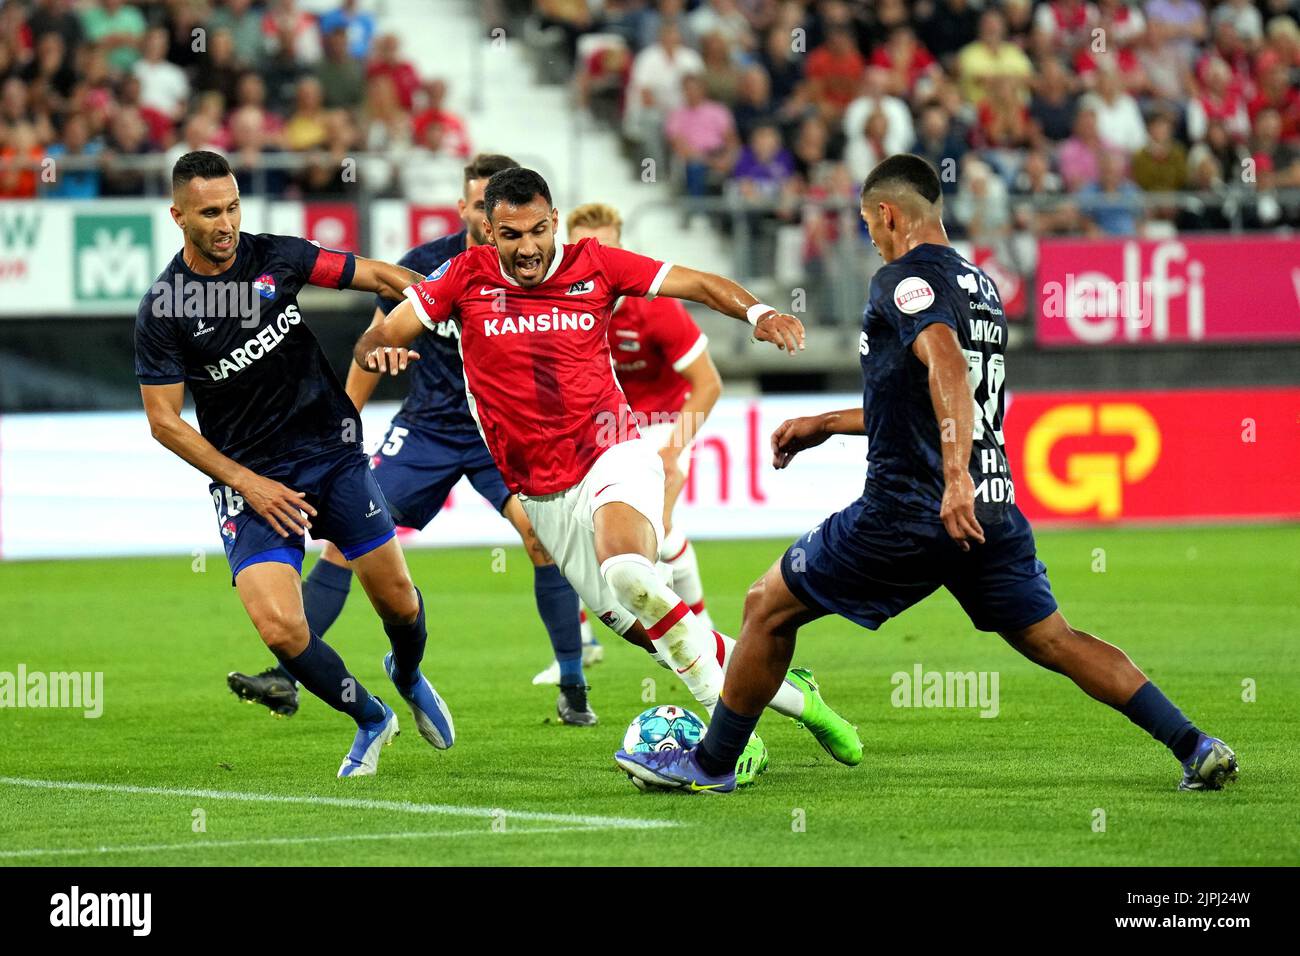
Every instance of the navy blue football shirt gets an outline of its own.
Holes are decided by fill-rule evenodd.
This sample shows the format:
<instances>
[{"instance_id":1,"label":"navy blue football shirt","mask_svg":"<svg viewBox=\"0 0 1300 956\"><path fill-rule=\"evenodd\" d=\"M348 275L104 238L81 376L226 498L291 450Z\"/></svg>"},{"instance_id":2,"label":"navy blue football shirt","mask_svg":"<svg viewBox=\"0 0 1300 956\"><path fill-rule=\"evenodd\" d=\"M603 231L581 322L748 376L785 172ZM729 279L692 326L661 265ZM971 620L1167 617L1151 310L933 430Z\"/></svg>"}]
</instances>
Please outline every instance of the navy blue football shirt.
<instances>
[{"instance_id":1,"label":"navy blue football shirt","mask_svg":"<svg viewBox=\"0 0 1300 956\"><path fill-rule=\"evenodd\" d=\"M923 244L878 270L872 281L859 347L864 380L864 421L868 442L868 469L864 497L885 503L907 517L938 521L944 487L941 436L929 389L928 370L911 349L922 329L939 321L954 329L965 354L975 410L970 472L975 485L975 508L978 520L997 520L1015 497L1003 441L1006 321L996 287L987 275L947 245Z\"/></svg>"},{"instance_id":2,"label":"navy blue football shirt","mask_svg":"<svg viewBox=\"0 0 1300 956\"><path fill-rule=\"evenodd\" d=\"M136 374L142 385L186 384L193 396L201 434L221 452L258 473L284 461L335 449L358 448L362 439L358 414L302 316L296 294L306 284L342 289L351 283L355 269L355 255L324 249L305 239L264 234L240 234L233 266L217 276L204 276L190 270L178 252L139 303L135 328Z\"/></svg>"},{"instance_id":3,"label":"navy blue football shirt","mask_svg":"<svg viewBox=\"0 0 1300 956\"><path fill-rule=\"evenodd\" d=\"M469 410L465 392L463 364L459 347L459 329L455 320L449 319L439 323L435 330L424 330L412 346L422 357L407 367L408 391L400 410L393 418L394 423L407 427L422 427L456 435L477 436L479 432ZM415 247L398 260L398 264L427 277L439 267L467 249L465 230L458 233L442 237ZM376 296L376 306L386 315L401 303Z\"/></svg>"}]
</instances>

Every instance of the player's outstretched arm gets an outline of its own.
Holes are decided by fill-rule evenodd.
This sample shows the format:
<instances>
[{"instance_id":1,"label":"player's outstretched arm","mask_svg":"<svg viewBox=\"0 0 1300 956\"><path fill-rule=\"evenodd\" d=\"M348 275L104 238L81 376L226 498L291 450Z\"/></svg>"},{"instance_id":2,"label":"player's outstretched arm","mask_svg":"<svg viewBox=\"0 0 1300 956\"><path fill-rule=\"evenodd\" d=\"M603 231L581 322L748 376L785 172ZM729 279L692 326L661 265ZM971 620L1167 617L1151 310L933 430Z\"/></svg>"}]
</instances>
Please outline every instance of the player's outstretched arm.
<instances>
[{"instance_id":1,"label":"player's outstretched arm","mask_svg":"<svg viewBox=\"0 0 1300 956\"><path fill-rule=\"evenodd\" d=\"M396 374L406 369L409 360L419 360L419 353L407 348L424 329L413 304L408 300L404 300L385 317L371 325L359 339L354 349L354 361L363 371Z\"/></svg>"},{"instance_id":2,"label":"player's outstretched arm","mask_svg":"<svg viewBox=\"0 0 1300 956\"><path fill-rule=\"evenodd\" d=\"M371 397L381 377L379 373L365 370L354 361L350 364L345 387L346 392L356 408L360 411ZM370 331L385 320L385 315L382 309L375 308L371 323L366 332Z\"/></svg>"},{"instance_id":3,"label":"player's outstretched arm","mask_svg":"<svg viewBox=\"0 0 1300 956\"><path fill-rule=\"evenodd\" d=\"M737 283L723 276L673 265L660 285L657 294L695 301L732 318L748 321L755 326L755 337L762 341L770 342L792 354L804 348L804 328L797 318L760 303L753 295Z\"/></svg>"},{"instance_id":4,"label":"player's outstretched arm","mask_svg":"<svg viewBox=\"0 0 1300 956\"><path fill-rule=\"evenodd\" d=\"M357 290L373 292L387 299L400 301L403 297L403 290L409 286L421 281L425 276L401 266L377 260L363 258L358 256L355 260L355 271L349 288Z\"/></svg>"},{"instance_id":5,"label":"player's outstretched arm","mask_svg":"<svg viewBox=\"0 0 1300 956\"><path fill-rule=\"evenodd\" d=\"M799 452L821 444L832 435L865 435L862 407L858 407L787 420L774 431L772 437L773 467L778 470L787 467Z\"/></svg>"},{"instance_id":6,"label":"player's outstretched arm","mask_svg":"<svg viewBox=\"0 0 1300 956\"><path fill-rule=\"evenodd\" d=\"M968 379L967 361L953 328L941 323L932 323L921 331L913 343L913 352L929 371L929 386L932 402L939 427L945 487L940 516L947 531L963 550L969 550L969 541L984 542L984 536L974 512L974 484L969 471L972 446L975 409Z\"/></svg>"},{"instance_id":7,"label":"player's outstretched arm","mask_svg":"<svg viewBox=\"0 0 1300 956\"><path fill-rule=\"evenodd\" d=\"M162 385L141 385L142 400L153 437L172 452L213 479L233 489L282 536L304 533L311 525L304 513L314 517L317 511L304 500L305 495L278 482L258 475L223 454L180 416L184 394L184 383Z\"/></svg>"}]
</instances>

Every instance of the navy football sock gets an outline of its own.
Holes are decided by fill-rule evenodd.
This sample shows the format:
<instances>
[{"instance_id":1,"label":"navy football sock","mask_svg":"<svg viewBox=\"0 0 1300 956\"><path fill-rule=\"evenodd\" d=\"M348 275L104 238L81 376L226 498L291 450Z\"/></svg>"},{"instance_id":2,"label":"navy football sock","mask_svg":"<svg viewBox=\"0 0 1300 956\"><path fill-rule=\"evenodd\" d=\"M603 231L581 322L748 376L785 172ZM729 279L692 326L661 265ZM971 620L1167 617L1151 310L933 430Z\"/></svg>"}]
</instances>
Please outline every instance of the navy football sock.
<instances>
[{"instance_id":1,"label":"navy football sock","mask_svg":"<svg viewBox=\"0 0 1300 956\"><path fill-rule=\"evenodd\" d=\"M272 669L281 676L297 685L297 681L289 671L285 668L284 664L277 661L277 665Z\"/></svg>"},{"instance_id":2,"label":"navy football sock","mask_svg":"<svg viewBox=\"0 0 1300 956\"><path fill-rule=\"evenodd\" d=\"M1169 748L1178 760L1183 761L1192 753L1201 733L1167 697L1149 680L1129 700L1122 711L1130 720Z\"/></svg>"},{"instance_id":3,"label":"navy football sock","mask_svg":"<svg viewBox=\"0 0 1300 956\"><path fill-rule=\"evenodd\" d=\"M352 575L350 568L337 565L325 560L317 560L304 582L302 589L304 608L310 632L324 636L332 626L341 612L348 596Z\"/></svg>"},{"instance_id":4,"label":"navy football sock","mask_svg":"<svg viewBox=\"0 0 1300 956\"><path fill-rule=\"evenodd\" d=\"M419 611L414 621L404 624L384 623L384 629L389 639L392 650L394 675L395 682L404 687L409 686L415 682L424 653L427 639L425 608L421 592L416 588Z\"/></svg>"},{"instance_id":5,"label":"navy football sock","mask_svg":"<svg viewBox=\"0 0 1300 956\"><path fill-rule=\"evenodd\" d=\"M716 705L706 734L697 749L697 759L702 769L711 775L720 776L734 771L737 762L759 720L759 715L745 716L730 710L720 698Z\"/></svg>"},{"instance_id":6,"label":"navy football sock","mask_svg":"<svg viewBox=\"0 0 1300 956\"><path fill-rule=\"evenodd\" d=\"M582 646L579 619L579 602L575 592L556 565L535 566L534 589L538 612L545 626L560 668L560 684L569 686L586 684L582 666Z\"/></svg>"},{"instance_id":7,"label":"navy football sock","mask_svg":"<svg viewBox=\"0 0 1300 956\"><path fill-rule=\"evenodd\" d=\"M307 647L299 656L282 660L282 664L302 686L333 708L347 714L359 723L372 723L382 718L384 709L350 673L338 653L313 632Z\"/></svg>"}]
</instances>

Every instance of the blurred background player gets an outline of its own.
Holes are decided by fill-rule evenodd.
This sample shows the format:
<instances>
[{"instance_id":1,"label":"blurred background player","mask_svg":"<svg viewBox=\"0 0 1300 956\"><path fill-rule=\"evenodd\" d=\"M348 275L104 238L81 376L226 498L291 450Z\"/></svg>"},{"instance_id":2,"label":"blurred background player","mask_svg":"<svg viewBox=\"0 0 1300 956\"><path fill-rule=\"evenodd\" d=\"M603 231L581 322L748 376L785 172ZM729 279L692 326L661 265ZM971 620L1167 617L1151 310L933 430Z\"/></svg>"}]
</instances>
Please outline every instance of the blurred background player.
<instances>
[{"instance_id":1,"label":"blurred background player","mask_svg":"<svg viewBox=\"0 0 1300 956\"><path fill-rule=\"evenodd\" d=\"M609 326L608 339L617 378L636 416L642 437L658 448L665 472L664 535L658 558L672 569L672 588L710 631L714 626L706 610L699 567L694 549L672 515L689 473L693 440L722 393L722 380L708 352L708 341L679 300L664 296L650 299L628 295L617 302ZM566 233L571 244L592 236L606 247L621 248L622 219L615 207L597 202L575 207L566 218ZM556 683L560 674L557 662L533 678L533 683Z\"/></svg>"},{"instance_id":2,"label":"blurred background player","mask_svg":"<svg viewBox=\"0 0 1300 956\"><path fill-rule=\"evenodd\" d=\"M1016 504L1003 438L1006 320L993 280L951 248L941 220L942 187L936 170L915 154L895 154L875 167L861 188L861 215L885 264L873 278L859 343L864 389L862 406L784 422L773 435L774 468L785 468L799 452L819 445L832 435L866 435L871 465L862 496L799 539L750 590L734 661L706 737L692 750L641 754L618 751L615 762L647 785L722 793L735 789L734 763L792 658L799 628L827 614L838 614L872 631L944 586L955 597L977 630L998 632L1012 647L1039 665L1068 677L1089 696L1113 707L1169 748L1184 769L1180 790L1218 789L1237 774L1237 760L1224 742L1200 732L1131 661L1122 650L1069 625L1058 609L1029 524Z\"/></svg>"},{"instance_id":3,"label":"blurred background player","mask_svg":"<svg viewBox=\"0 0 1300 956\"><path fill-rule=\"evenodd\" d=\"M755 336L792 354L803 345L800 321L760 302L732 280L606 246L591 237L571 246L557 244L558 217L547 182L533 170L518 168L495 173L485 190L486 232L493 247L472 247L408 290L405 302L360 338L353 353L357 362L377 371L402 370L413 356L406 347L428 330L458 314L469 407L507 484L519 497L540 539L589 608L611 629L648 651L677 674L709 713L716 704L733 641L704 626L680 597L660 579L655 566L663 538L664 472L658 449L639 435L634 415L614 375L606 329L618 297L667 295L690 299L753 326ZM862 756L856 730L825 705L813 681L785 681L772 690L771 707L800 721L837 761L855 765ZM750 781L767 763L766 747L753 733L735 765L741 779Z\"/></svg>"},{"instance_id":4,"label":"blurred background player","mask_svg":"<svg viewBox=\"0 0 1300 956\"><path fill-rule=\"evenodd\" d=\"M587 701L577 596L538 540L518 500L507 490L467 406L457 320L449 319L421 335L415 345L421 360L409 367L410 389L370 465L398 526L422 529L438 515L454 485L464 476L485 499L517 529L534 566L534 589L537 608L556 655L554 683L561 685L556 710L562 723L590 726L598 722ZM485 244L483 194L490 175L519 164L504 155L479 154L464 168L462 196L457 203L464 230L412 248L398 262L425 277L467 248ZM323 636L343 610L353 575L347 557L330 541L304 582L303 599L312 632ZM292 675L281 664L257 675L229 674L228 685L243 699L262 703L278 714L291 715L297 708L297 690ZM345 391L359 410L369 400L381 376L351 364ZM378 295L372 325L380 323L399 302Z\"/></svg>"},{"instance_id":5,"label":"blurred background player","mask_svg":"<svg viewBox=\"0 0 1300 956\"><path fill-rule=\"evenodd\" d=\"M392 299L420 276L408 269L325 249L303 239L263 234L241 236L239 190L227 160L213 152L197 151L182 155L174 165L172 217L184 234L184 245L141 300L136 319L136 371L152 435L165 447L215 480L210 486L234 586L259 635L291 676L332 707L355 719L358 729L337 776L373 775L380 751L399 731L394 711L360 685L339 656L308 624L300 580L306 530L334 542L354 568L384 626L392 648L383 665L401 696L408 701L423 737L440 750L453 745L452 715L419 669L427 639L423 598L413 584L383 495L367 464L357 413L300 313L296 295L304 285L367 290ZM187 384L194 398L199 432L180 417Z\"/></svg>"}]
</instances>

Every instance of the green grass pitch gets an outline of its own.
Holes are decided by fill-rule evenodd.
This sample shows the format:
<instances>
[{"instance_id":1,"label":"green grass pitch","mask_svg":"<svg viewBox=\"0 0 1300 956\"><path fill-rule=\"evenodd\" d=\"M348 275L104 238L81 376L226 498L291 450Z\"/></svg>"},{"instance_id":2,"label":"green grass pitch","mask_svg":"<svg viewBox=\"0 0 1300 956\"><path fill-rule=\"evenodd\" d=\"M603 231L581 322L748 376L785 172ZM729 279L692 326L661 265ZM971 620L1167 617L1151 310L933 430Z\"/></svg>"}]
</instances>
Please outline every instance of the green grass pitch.
<instances>
[{"instance_id":1,"label":"green grass pitch","mask_svg":"<svg viewBox=\"0 0 1300 956\"><path fill-rule=\"evenodd\" d=\"M606 662L589 670L599 728L568 728L553 722L554 691L528 683L548 659L548 646L534 611L530 567L521 549L507 549L505 573L494 573L491 548L413 552L409 560L429 603L430 641L425 669L454 710L459 738L451 752L435 752L420 739L402 706L403 734L382 755L378 777L348 781L333 778L352 733L349 722L306 695L298 716L285 720L234 699L223 683L228 669L260 669L269 660L239 606L218 550L199 575L188 558L0 564L0 671L103 671L105 711L95 720L70 710L0 709L5 758L0 778L0 865L430 864L435 865L945 864L1297 864L1296 794L1300 791L1300 659L1295 644L1299 631L1300 527L1044 532L1038 537L1058 598L1071 621L1122 646L1194 721L1236 747L1243 769L1239 782L1223 793L1176 793L1179 769L1168 753L1124 719L972 627L943 592L872 634L834 618L805 629L796 660L814 668L829 701L860 727L868 756L855 770L836 765L803 730L769 712L759 727L772 752L772 767L752 790L724 798L638 793L611 760L626 724L640 709L650 680L658 703L692 704L675 678L605 632ZM920 663L926 671L998 671L1000 710L991 720L970 709L907 709L891 706L891 675ZM699 544L709 602L719 627L735 633L746 586L779 555L785 541ZM330 639L366 686L394 698L380 666L386 638L356 588Z\"/></svg>"}]
</instances>

